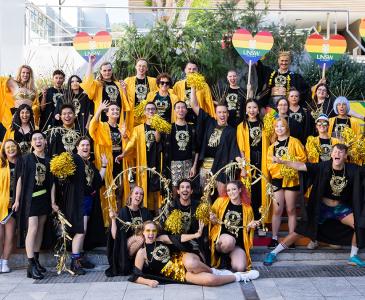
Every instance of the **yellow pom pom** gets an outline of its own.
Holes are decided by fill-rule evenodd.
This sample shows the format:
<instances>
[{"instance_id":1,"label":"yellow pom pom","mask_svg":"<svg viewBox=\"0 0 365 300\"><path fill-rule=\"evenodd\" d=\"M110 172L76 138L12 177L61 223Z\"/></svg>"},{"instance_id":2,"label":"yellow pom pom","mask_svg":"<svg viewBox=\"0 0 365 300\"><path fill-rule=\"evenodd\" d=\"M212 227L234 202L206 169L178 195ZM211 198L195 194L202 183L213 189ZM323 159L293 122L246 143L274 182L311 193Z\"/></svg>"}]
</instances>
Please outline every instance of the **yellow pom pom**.
<instances>
[{"instance_id":1,"label":"yellow pom pom","mask_svg":"<svg viewBox=\"0 0 365 300\"><path fill-rule=\"evenodd\" d=\"M144 114L145 106L147 105L148 101L146 100L142 100L136 107L135 105L134 111L134 115L137 117L142 117Z\"/></svg>"},{"instance_id":2,"label":"yellow pom pom","mask_svg":"<svg viewBox=\"0 0 365 300\"><path fill-rule=\"evenodd\" d=\"M204 76L202 74L194 72L194 73L187 74L186 81L188 87L194 87L198 90L200 90L204 88L206 84Z\"/></svg>"},{"instance_id":3,"label":"yellow pom pom","mask_svg":"<svg viewBox=\"0 0 365 300\"><path fill-rule=\"evenodd\" d=\"M265 131L267 136L272 136L274 133L274 128L275 114L273 113L268 113L264 116L263 120L264 126Z\"/></svg>"},{"instance_id":4,"label":"yellow pom pom","mask_svg":"<svg viewBox=\"0 0 365 300\"><path fill-rule=\"evenodd\" d=\"M76 171L76 167L71 154L68 152L64 152L59 155L53 157L50 163L50 169L51 173L55 175L57 178L64 179L69 176L74 175L75 171Z\"/></svg>"},{"instance_id":5,"label":"yellow pom pom","mask_svg":"<svg viewBox=\"0 0 365 300\"><path fill-rule=\"evenodd\" d=\"M209 224L210 220L210 218L211 206L209 202L204 202L206 201L202 202L198 205L198 206L195 213L196 219L201 220L205 225Z\"/></svg>"},{"instance_id":6,"label":"yellow pom pom","mask_svg":"<svg viewBox=\"0 0 365 300\"><path fill-rule=\"evenodd\" d=\"M280 167L280 175L284 178L288 180L291 180L298 179L298 172L294 169L283 164ZM294 156L293 158L290 154L286 154L282 156L282 160L293 161L295 161Z\"/></svg>"},{"instance_id":7,"label":"yellow pom pom","mask_svg":"<svg viewBox=\"0 0 365 300\"><path fill-rule=\"evenodd\" d=\"M341 136L344 144L346 144L349 148L356 140L356 135L353 130L349 127L345 127L341 133Z\"/></svg>"},{"instance_id":8,"label":"yellow pom pom","mask_svg":"<svg viewBox=\"0 0 365 300\"><path fill-rule=\"evenodd\" d=\"M166 133L170 133L172 125L163 119L157 114L156 114L152 117L151 122L151 127L156 130L160 132Z\"/></svg>"},{"instance_id":9,"label":"yellow pom pom","mask_svg":"<svg viewBox=\"0 0 365 300\"><path fill-rule=\"evenodd\" d=\"M321 149L320 144L318 139L312 136L309 136L307 139L306 146L305 146L309 161L318 161L321 153Z\"/></svg>"},{"instance_id":10,"label":"yellow pom pom","mask_svg":"<svg viewBox=\"0 0 365 300\"><path fill-rule=\"evenodd\" d=\"M164 224L165 229L173 234L181 234L183 229L183 224L182 220L183 214L180 210L176 209L175 208L170 214Z\"/></svg>"}]
</instances>

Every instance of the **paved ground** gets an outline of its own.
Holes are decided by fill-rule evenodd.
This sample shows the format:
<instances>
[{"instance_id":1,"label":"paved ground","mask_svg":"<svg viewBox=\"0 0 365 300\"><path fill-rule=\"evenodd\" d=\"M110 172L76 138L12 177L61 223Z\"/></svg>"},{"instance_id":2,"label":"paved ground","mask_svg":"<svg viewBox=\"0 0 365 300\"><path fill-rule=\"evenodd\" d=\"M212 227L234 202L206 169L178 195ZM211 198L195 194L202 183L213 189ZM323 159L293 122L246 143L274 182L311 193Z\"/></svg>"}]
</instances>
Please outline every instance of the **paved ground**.
<instances>
[{"instance_id":1,"label":"paved ground","mask_svg":"<svg viewBox=\"0 0 365 300\"><path fill-rule=\"evenodd\" d=\"M38 300L69 300L87 299L94 300L98 299L107 300L115 299L122 300L200 300L233 300L245 299L242 292L240 284L234 283L217 288L175 284L163 285L153 289L145 286L124 281L102 282L55 283L33 284L34 280L25 278L25 270L15 270L8 274L0 274L0 299L25 300L31 299ZM79 280L87 280L87 277L79 276ZM68 276L63 275L67 282Z\"/></svg>"},{"instance_id":2,"label":"paved ground","mask_svg":"<svg viewBox=\"0 0 365 300\"><path fill-rule=\"evenodd\" d=\"M356 300L365 300L365 277L310 277L308 278L266 278L257 280L253 283L256 289L257 294L261 300L308 300L330 299L333 300L337 299Z\"/></svg>"}]
</instances>

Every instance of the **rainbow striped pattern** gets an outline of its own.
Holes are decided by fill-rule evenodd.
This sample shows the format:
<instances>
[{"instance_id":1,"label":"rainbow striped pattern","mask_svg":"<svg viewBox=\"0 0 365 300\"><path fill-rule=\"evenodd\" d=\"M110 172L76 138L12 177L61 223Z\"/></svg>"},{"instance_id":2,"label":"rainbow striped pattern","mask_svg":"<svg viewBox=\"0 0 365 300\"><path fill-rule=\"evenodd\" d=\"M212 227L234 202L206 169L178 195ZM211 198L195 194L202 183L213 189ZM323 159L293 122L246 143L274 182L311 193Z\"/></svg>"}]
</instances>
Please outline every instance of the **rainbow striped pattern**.
<instances>
[{"instance_id":1,"label":"rainbow striped pattern","mask_svg":"<svg viewBox=\"0 0 365 300\"><path fill-rule=\"evenodd\" d=\"M315 33L310 35L307 39L305 45L305 49L318 65L322 68L325 66L326 69L330 67L334 62L340 59L345 52L347 47L347 43L344 37L338 34L334 35L330 35L330 39L325 40L323 36Z\"/></svg>"},{"instance_id":2,"label":"rainbow striped pattern","mask_svg":"<svg viewBox=\"0 0 365 300\"><path fill-rule=\"evenodd\" d=\"M74 37L73 41L73 45L76 51L87 61L90 54L95 55L96 57L96 61L100 60L102 56L106 53L111 46L112 42L112 38L110 34L106 31L101 31L97 33L96 32L95 36L91 36L86 32L80 32Z\"/></svg>"},{"instance_id":3,"label":"rainbow striped pattern","mask_svg":"<svg viewBox=\"0 0 365 300\"><path fill-rule=\"evenodd\" d=\"M364 41L365 43L365 19L362 19L360 23L359 30L360 35L361 37Z\"/></svg>"},{"instance_id":4,"label":"rainbow striped pattern","mask_svg":"<svg viewBox=\"0 0 365 300\"><path fill-rule=\"evenodd\" d=\"M238 53L242 59L244 59L249 65L249 62L256 62L267 53L270 51L273 45L274 41L273 37L271 33L266 31L258 32L254 38L249 31L245 29L237 29L232 38L232 43L235 49Z\"/></svg>"}]
</instances>

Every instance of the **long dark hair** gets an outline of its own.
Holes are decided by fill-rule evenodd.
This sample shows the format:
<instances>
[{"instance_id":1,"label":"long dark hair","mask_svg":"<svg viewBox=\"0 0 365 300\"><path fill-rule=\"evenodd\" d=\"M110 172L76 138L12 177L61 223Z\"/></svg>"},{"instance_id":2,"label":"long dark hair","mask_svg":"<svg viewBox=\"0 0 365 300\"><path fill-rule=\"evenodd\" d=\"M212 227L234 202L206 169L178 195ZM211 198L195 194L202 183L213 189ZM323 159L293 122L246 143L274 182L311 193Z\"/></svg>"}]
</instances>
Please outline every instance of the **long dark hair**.
<instances>
[{"instance_id":1,"label":"long dark hair","mask_svg":"<svg viewBox=\"0 0 365 300\"><path fill-rule=\"evenodd\" d=\"M25 109L30 113L29 124L30 127L32 131L35 129L34 120L34 116L32 108L29 105L25 104L21 104L16 110L14 115L13 118L11 126L11 130L16 131L14 130L18 130L21 128L21 124L20 113L23 109Z\"/></svg>"},{"instance_id":2,"label":"long dark hair","mask_svg":"<svg viewBox=\"0 0 365 300\"><path fill-rule=\"evenodd\" d=\"M8 139L3 142L1 151L0 156L1 164L1 168L2 168L6 167L7 163L7 157L5 151L5 147L6 143L11 142L15 144L17 149L17 153L16 158L17 160L21 155L21 151L20 147L18 143L12 139Z\"/></svg>"},{"instance_id":3,"label":"long dark hair","mask_svg":"<svg viewBox=\"0 0 365 300\"><path fill-rule=\"evenodd\" d=\"M247 101L245 103L245 109L246 113L243 118L243 126L247 126L248 119L247 108L247 104L250 103L255 103L257 105L258 109L257 120L259 121L260 127L263 127L263 123L262 119L260 115L260 106L258 102L254 99L250 98L251 99L247 99Z\"/></svg>"},{"instance_id":4,"label":"long dark hair","mask_svg":"<svg viewBox=\"0 0 365 300\"><path fill-rule=\"evenodd\" d=\"M77 78L77 82L82 83L82 79L77 75L71 75L68 80L67 83L66 92L64 96L64 103L72 103L73 98L75 98L74 95L73 91L71 87L71 83L73 78ZM83 90L80 85L79 90L79 100L84 94L84 90Z\"/></svg>"}]
</instances>

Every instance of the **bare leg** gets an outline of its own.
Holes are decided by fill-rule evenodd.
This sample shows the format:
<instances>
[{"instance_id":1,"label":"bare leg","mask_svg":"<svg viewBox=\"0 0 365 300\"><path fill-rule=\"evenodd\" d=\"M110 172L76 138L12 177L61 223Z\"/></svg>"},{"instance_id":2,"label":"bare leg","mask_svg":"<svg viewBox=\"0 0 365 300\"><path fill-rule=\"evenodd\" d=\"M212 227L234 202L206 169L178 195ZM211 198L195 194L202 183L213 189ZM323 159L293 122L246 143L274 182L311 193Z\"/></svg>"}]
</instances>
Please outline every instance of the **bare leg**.
<instances>
[{"instance_id":1,"label":"bare leg","mask_svg":"<svg viewBox=\"0 0 365 300\"><path fill-rule=\"evenodd\" d=\"M279 190L279 191L274 192L274 196L276 200L276 204L274 201L272 208L273 206L272 225L272 233L273 237L277 237L281 222L281 218L284 206L284 192L283 190Z\"/></svg>"},{"instance_id":2,"label":"bare leg","mask_svg":"<svg viewBox=\"0 0 365 300\"><path fill-rule=\"evenodd\" d=\"M4 250L2 256L3 259L7 260L9 259L14 247L15 227L15 220L14 218L10 218L5 226L5 235Z\"/></svg>"},{"instance_id":3,"label":"bare leg","mask_svg":"<svg viewBox=\"0 0 365 300\"><path fill-rule=\"evenodd\" d=\"M75 234L75 235L72 241L72 253L75 254L80 254L80 253L82 249L82 245L84 240L84 234Z\"/></svg>"},{"instance_id":4,"label":"bare leg","mask_svg":"<svg viewBox=\"0 0 365 300\"><path fill-rule=\"evenodd\" d=\"M294 232L296 225L296 201L298 196L298 192L296 191L291 191L287 190L284 192L285 198L286 208L288 217L288 221L289 233L290 233Z\"/></svg>"},{"instance_id":5,"label":"bare leg","mask_svg":"<svg viewBox=\"0 0 365 300\"><path fill-rule=\"evenodd\" d=\"M44 227L47 217L46 215L43 215L38 217L38 225L35 242L34 245L34 250L35 252L39 252L40 250L43 238Z\"/></svg>"},{"instance_id":6,"label":"bare leg","mask_svg":"<svg viewBox=\"0 0 365 300\"><path fill-rule=\"evenodd\" d=\"M35 242L37 234L38 224L38 217L36 216L32 216L28 218L28 228L25 241L26 251L27 257L29 258L33 258L34 256L35 246Z\"/></svg>"},{"instance_id":7,"label":"bare leg","mask_svg":"<svg viewBox=\"0 0 365 300\"><path fill-rule=\"evenodd\" d=\"M235 282L236 278L234 275L214 275L210 273L206 273L204 272L196 274L195 273L187 272L186 275L186 281L197 285L210 286L218 286L233 282Z\"/></svg>"},{"instance_id":8,"label":"bare leg","mask_svg":"<svg viewBox=\"0 0 365 300\"><path fill-rule=\"evenodd\" d=\"M353 213L350 214L345 217L346 218L341 219L341 223L345 224L345 225L349 226L354 229L354 217ZM358 247L357 246L356 235L354 231L354 233L352 239L352 246Z\"/></svg>"},{"instance_id":9,"label":"bare leg","mask_svg":"<svg viewBox=\"0 0 365 300\"><path fill-rule=\"evenodd\" d=\"M216 244L216 250L221 253L228 254L234 250L236 241L234 237L228 234L222 234L219 238L218 242Z\"/></svg>"},{"instance_id":10,"label":"bare leg","mask_svg":"<svg viewBox=\"0 0 365 300\"><path fill-rule=\"evenodd\" d=\"M302 235L295 233L297 232L291 232L293 233L289 233L283 240L282 243L289 247L292 244L300 238L302 237Z\"/></svg>"},{"instance_id":11,"label":"bare leg","mask_svg":"<svg viewBox=\"0 0 365 300\"><path fill-rule=\"evenodd\" d=\"M5 240L5 225L0 224L0 257L3 258L3 251Z\"/></svg>"},{"instance_id":12,"label":"bare leg","mask_svg":"<svg viewBox=\"0 0 365 300\"><path fill-rule=\"evenodd\" d=\"M186 268L187 272L193 273L195 274L204 272L207 273L212 273L211 268L204 264L204 263L200 261L199 257L195 254L191 253L184 253L182 260L183 263L185 268Z\"/></svg>"},{"instance_id":13,"label":"bare leg","mask_svg":"<svg viewBox=\"0 0 365 300\"><path fill-rule=\"evenodd\" d=\"M236 246L232 252L230 254L232 270L236 272L243 272L246 270L247 264L246 254L244 250L241 248L237 246Z\"/></svg>"}]
</instances>

